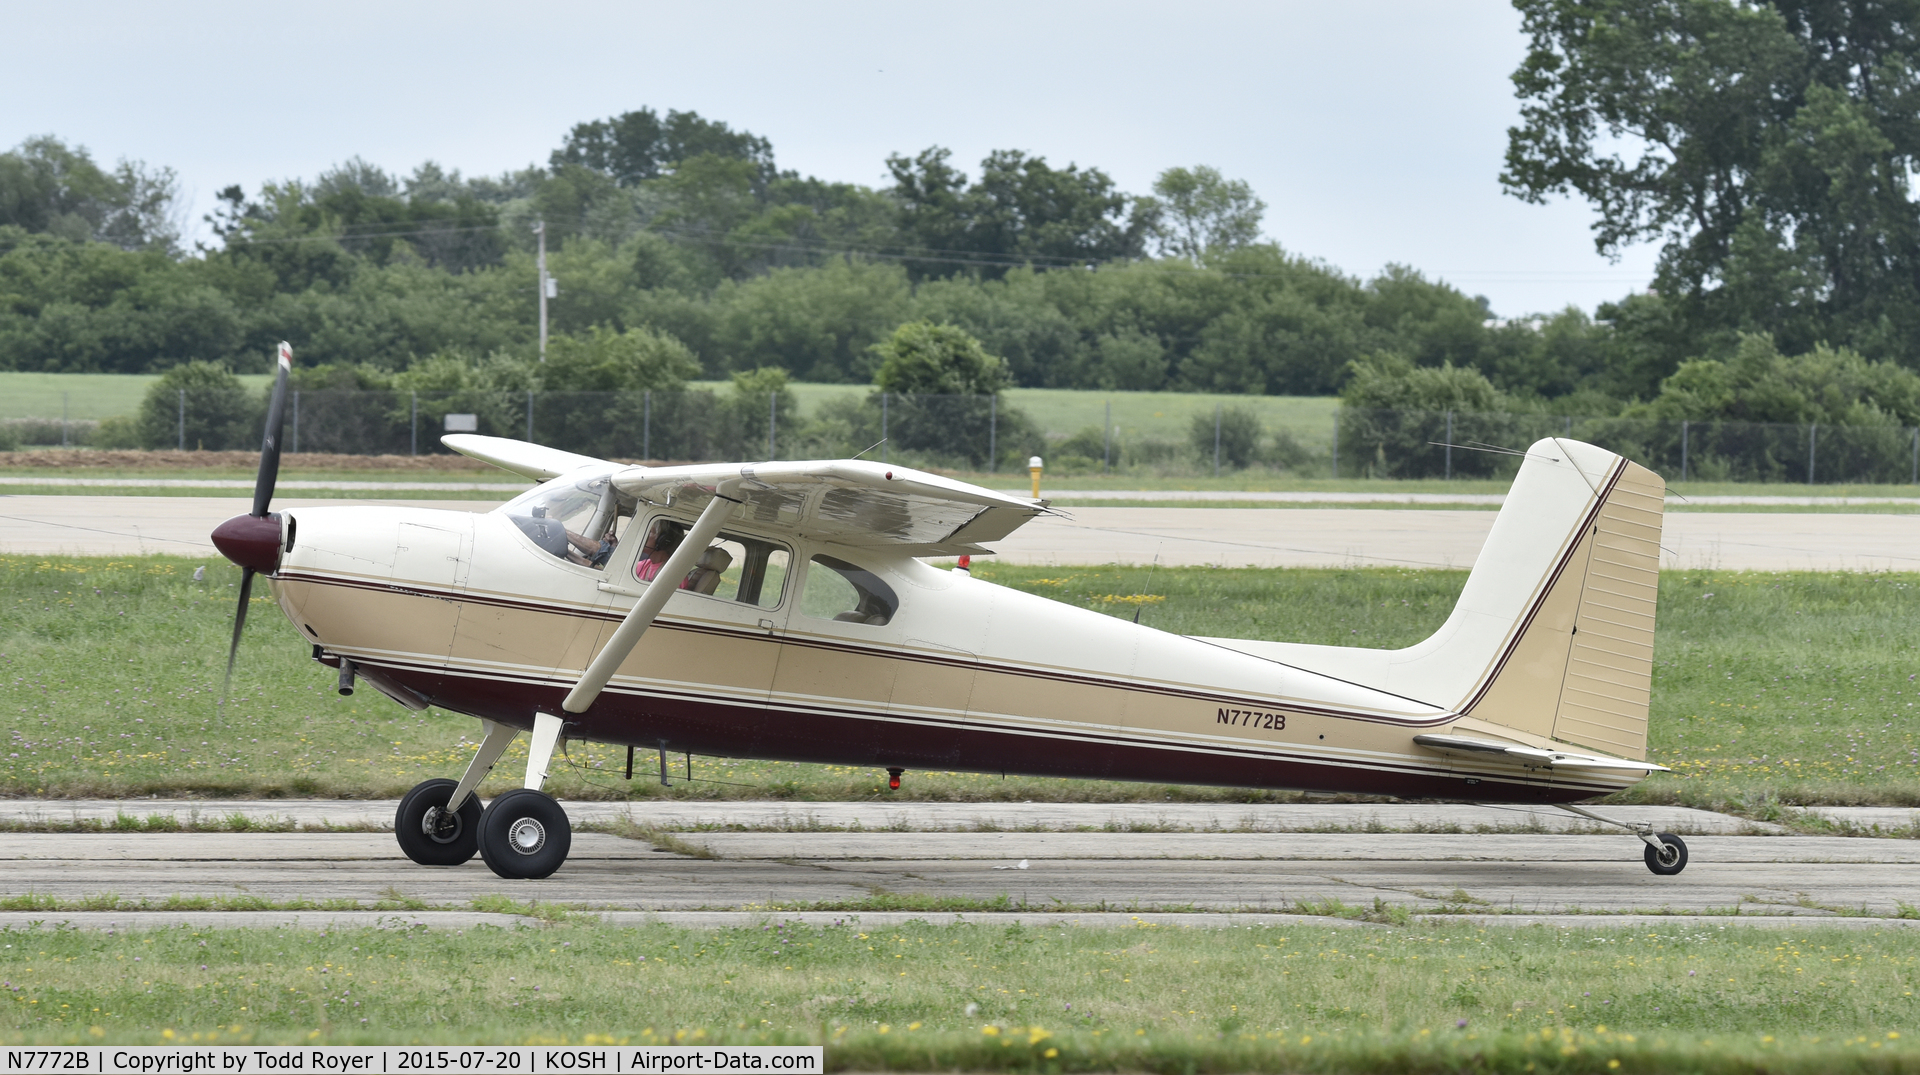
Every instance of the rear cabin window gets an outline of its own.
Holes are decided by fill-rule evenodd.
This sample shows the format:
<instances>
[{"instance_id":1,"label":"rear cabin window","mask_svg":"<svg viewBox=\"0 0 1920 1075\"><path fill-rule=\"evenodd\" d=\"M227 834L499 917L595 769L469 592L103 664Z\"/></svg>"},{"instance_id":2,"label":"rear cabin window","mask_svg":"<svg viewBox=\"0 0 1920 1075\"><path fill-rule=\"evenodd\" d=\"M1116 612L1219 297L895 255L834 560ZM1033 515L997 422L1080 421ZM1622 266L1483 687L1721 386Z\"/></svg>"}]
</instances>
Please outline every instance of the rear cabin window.
<instances>
[{"instance_id":1,"label":"rear cabin window","mask_svg":"<svg viewBox=\"0 0 1920 1075\"><path fill-rule=\"evenodd\" d=\"M679 582L679 589L762 608L773 608L779 604L789 570L790 554L785 547L755 538L722 532L697 559L694 566ZM657 519L649 526L634 568L635 580L651 583L683 541L688 527L668 519Z\"/></svg>"},{"instance_id":2,"label":"rear cabin window","mask_svg":"<svg viewBox=\"0 0 1920 1075\"><path fill-rule=\"evenodd\" d=\"M898 609L898 600L893 590L875 574L854 564L827 555L815 555L810 562L800 606L801 613L814 618L870 625L886 625Z\"/></svg>"}]
</instances>

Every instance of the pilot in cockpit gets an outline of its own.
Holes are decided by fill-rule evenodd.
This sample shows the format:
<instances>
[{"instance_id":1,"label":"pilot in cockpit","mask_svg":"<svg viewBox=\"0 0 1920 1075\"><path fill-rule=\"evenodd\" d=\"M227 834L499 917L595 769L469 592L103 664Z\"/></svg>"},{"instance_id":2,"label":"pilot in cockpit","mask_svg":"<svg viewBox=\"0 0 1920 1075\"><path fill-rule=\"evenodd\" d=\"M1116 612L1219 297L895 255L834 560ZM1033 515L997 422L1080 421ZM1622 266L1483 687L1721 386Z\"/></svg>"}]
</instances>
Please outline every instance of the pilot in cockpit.
<instances>
[{"instance_id":1,"label":"pilot in cockpit","mask_svg":"<svg viewBox=\"0 0 1920 1075\"><path fill-rule=\"evenodd\" d=\"M618 544L617 536L610 530L603 538L596 540L566 529L565 534L570 546L566 557L571 561L582 566L603 568Z\"/></svg>"}]
</instances>

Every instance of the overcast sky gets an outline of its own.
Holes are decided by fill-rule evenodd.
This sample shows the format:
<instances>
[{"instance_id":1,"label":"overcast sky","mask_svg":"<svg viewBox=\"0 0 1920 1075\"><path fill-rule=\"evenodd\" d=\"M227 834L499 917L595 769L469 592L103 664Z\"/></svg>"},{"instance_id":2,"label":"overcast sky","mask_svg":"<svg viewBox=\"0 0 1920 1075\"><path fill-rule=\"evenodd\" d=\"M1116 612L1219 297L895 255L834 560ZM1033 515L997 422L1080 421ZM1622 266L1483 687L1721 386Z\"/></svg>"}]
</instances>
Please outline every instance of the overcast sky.
<instances>
[{"instance_id":1,"label":"overcast sky","mask_svg":"<svg viewBox=\"0 0 1920 1075\"><path fill-rule=\"evenodd\" d=\"M87 146L104 162L126 157L175 167L200 216L223 185L311 175L354 154L400 173L429 158L472 175L543 163L573 123L646 106L692 110L770 138L780 166L829 179L883 185L885 156L943 144L972 172L989 149L1012 148L1107 170L1126 191L1145 192L1164 167L1207 163L1248 182L1267 203L1266 234L1286 247L1364 277L1398 261L1490 298L1501 316L1594 304L1646 286L1654 255L1643 247L1612 263L1594 253L1585 203L1532 206L1502 194L1497 181L1508 127L1518 116L1508 76L1524 53L1516 12L1499 1L1306 3L1070 3L1053 0L927 5L892 3L348 3L50 3L10 7L8 59L0 71L0 143L48 132Z\"/></svg>"}]
</instances>

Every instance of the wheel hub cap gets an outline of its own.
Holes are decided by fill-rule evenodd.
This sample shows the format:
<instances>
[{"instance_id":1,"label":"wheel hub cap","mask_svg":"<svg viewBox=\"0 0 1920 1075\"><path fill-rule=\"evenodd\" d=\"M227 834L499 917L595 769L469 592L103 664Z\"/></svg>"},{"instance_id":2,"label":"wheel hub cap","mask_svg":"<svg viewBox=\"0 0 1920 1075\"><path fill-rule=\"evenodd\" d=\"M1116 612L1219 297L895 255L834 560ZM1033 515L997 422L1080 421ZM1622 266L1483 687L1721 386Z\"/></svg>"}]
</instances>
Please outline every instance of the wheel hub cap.
<instances>
[{"instance_id":1,"label":"wheel hub cap","mask_svg":"<svg viewBox=\"0 0 1920 1075\"><path fill-rule=\"evenodd\" d=\"M529 817L517 819L508 829L508 843L517 852L523 855L531 855L539 851L546 843L546 831L538 820Z\"/></svg>"},{"instance_id":2,"label":"wheel hub cap","mask_svg":"<svg viewBox=\"0 0 1920 1075\"><path fill-rule=\"evenodd\" d=\"M438 806L428 808L422 819L422 832L430 839L437 843L445 844L454 842L460 836L462 829L460 816L456 813L452 813Z\"/></svg>"}]
</instances>

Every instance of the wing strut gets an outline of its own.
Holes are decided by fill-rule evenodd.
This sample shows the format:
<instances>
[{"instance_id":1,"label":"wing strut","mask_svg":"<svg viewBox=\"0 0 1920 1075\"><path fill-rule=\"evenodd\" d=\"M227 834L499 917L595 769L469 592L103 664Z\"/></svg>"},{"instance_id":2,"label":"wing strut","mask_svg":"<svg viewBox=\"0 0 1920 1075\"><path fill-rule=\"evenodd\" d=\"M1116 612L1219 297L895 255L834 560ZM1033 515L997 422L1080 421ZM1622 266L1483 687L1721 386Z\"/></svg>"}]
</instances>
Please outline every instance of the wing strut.
<instances>
[{"instance_id":1,"label":"wing strut","mask_svg":"<svg viewBox=\"0 0 1920 1075\"><path fill-rule=\"evenodd\" d=\"M562 708L569 713L582 713L588 709L675 591L678 581L690 572L719 530L725 518L739 502L734 495L741 480L735 477L715 485L714 496L693 526L599 653L593 659L562 703Z\"/></svg>"}]
</instances>

